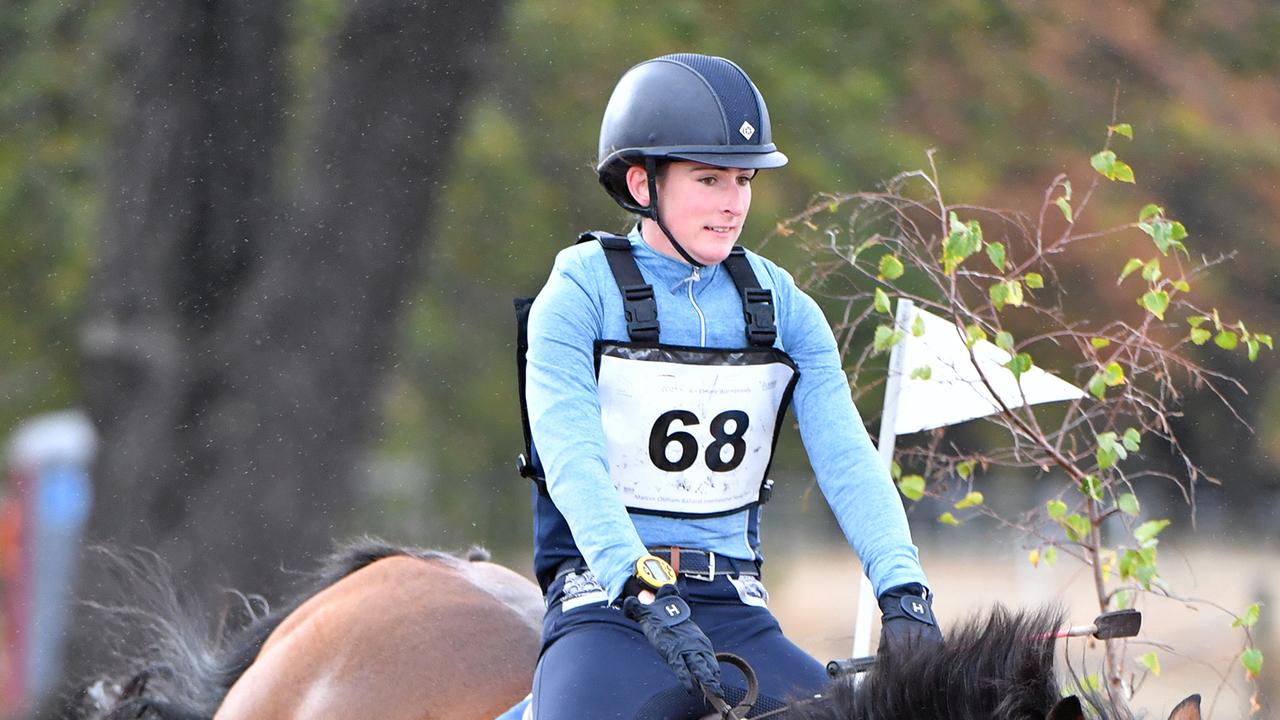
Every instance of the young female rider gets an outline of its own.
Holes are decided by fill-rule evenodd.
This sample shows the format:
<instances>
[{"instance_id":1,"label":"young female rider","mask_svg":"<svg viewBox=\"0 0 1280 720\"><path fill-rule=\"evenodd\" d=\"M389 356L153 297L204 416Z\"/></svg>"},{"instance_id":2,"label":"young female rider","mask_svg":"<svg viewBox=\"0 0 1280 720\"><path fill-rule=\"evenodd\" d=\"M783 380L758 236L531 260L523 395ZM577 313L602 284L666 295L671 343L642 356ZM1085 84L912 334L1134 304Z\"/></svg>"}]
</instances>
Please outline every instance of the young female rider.
<instances>
[{"instance_id":1,"label":"young female rider","mask_svg":"<svg viewBox=\"0 0 1280 720\"><path fill-rule=\"evenodd\" d=\"M535 571L549 601L532 699L535 720L700 717L708 711L697 684L734 702L743 694L737 670L726 671L723 686L712 648L745 657L761 676L759 710L775 707L788 697L813 693L825 684L824 668L785 638L768 609L760 575L759 522L771 454L786 406L792 403L818 483L878 592L883 615L882 642L940 643L922 572L899 499L851 400L832 332L816 304L773 262L734 247L749 210L755 172L788 162L772 143L768 112L756 87L738 66L722 58L680 53L643 62L622 76L604 112L597 171L608 194L642 219L626 238L596 234L559 254L549 279L528 313L524 397L532 446L521 472L535 478Z\"/></svg>"}]
</instances>

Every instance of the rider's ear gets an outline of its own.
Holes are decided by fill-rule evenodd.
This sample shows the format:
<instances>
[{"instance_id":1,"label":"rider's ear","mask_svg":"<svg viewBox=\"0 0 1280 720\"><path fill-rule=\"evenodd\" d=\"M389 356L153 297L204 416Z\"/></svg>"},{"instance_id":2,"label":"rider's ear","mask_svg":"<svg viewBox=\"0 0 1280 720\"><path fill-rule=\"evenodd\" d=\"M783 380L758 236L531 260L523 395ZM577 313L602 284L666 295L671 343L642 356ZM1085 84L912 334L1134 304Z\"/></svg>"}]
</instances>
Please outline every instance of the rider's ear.
<instances>
[{"instance_id":1,"label":"rider's ear","mask_svg":"<svg viewBox=\"0 0 1280 720\"><path fill-rule=\"evenodd\" d=\"M648 207L650 199L649 196L648 175L643 165L632 165L627 170L625 178L627 187L637 204L643 207Z\"/></svg>"},{"instance_id":2,"label":"rider's ear","mask_svg":"<svg viewBox=\"0 0 1280 720\"><path fill-rule=\"evenodd\" d=\"M1175 707L1170 716L1169 720L1201 720L1201 715L1200 706L1201 698L1199 694L1193 694L1185 699Z\"/></svg>"},{"instance_id":3,"label":"rider's ear","mask_svg":"<svg viewBox=\"0 0 1280 720\"><path fill-rule=\"evenodd\" d=\"M1082 706L1078 697L1073 695L1062 699L1056 704L1046 717L1046 720L1084 720L1084 715Z\"/></svg>"}]
</instances>

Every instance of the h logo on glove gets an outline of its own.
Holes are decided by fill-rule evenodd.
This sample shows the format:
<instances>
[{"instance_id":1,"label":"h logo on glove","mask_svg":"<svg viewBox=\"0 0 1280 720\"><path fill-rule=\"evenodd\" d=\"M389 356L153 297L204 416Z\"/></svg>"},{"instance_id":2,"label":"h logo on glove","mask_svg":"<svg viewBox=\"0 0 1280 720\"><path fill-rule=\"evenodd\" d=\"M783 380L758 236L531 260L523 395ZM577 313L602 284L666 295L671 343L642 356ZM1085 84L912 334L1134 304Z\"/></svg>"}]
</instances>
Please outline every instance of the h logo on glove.
<instances>
[{"instance_id":1,"label":"h logo on glove","mask_svg":"<svg viewBox=\"0 0 1280 720\"><path fill-rule=\"evenodd\" d=\"M675 604L667 604L664 608L670 617L676 617L681 614L681 610L679 606Z\"/></svg>"},{"instance_id":2,"label":"h logo on glove","mask_svg":"<svg viewBox=\"0 0 1280 720\"><path fill-rule=\"evenodd\" d=\"M918 602L912 602L912 609L917 613L923 615L925 612L925 608L922 603Z\"/></svg>"}]
</instances>

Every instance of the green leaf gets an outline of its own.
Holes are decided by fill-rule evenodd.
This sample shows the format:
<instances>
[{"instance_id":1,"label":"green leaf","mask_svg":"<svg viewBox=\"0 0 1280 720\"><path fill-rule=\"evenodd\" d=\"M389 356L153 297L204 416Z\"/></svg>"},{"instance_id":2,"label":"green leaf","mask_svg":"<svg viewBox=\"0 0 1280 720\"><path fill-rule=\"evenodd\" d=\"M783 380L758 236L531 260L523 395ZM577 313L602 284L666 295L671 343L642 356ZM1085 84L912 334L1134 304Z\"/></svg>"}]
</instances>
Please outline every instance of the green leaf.
<instances>
[{"instance_id":1,"label":"green leaf","mask_svg":"<svg viewBox=\"0 0 1280 720\"><path fill-rule=\"evenodd\" d=\"M939 523L955 527L960 525L960 523L950 511L940 514L937 519Z\"/></svg>"},{"instance_id":2,"label":"green leaf","mask_svg":"<svg viewBox=\"0 0 1280 720\"><path fill-rule=\"evenodd\" d=\"M896 461L891 461L890 470L891 477L896 481L901 477L902 473L901 467L899 463L895 460Z\"/></svg>"},{"instance_id":3,"label":"green leaf","mask_svg":"<svg viewBox=\"0 0 1280 720\"><path fill-rule=\"evenodd\" d=\"M1067 537L1076 542L1082 541L1089 533L1091 525L1087 517L1074 513L1064 518L1064 527Z\"/></svg>"},{"instance_id":4,"label":"green leaf","mask_svg":"<svg viewBox=\"0 0 1280 720\"><path fill-rule=\"evenodd\" d=\"M918 501L923 497L925 489L925 481L922 476L913 474L904 476L899 480L898 485L899 489L903 496L914 501Z\"/></svg>"},{"instance_id":5,"label":"green leaf","mask_svg":"<svg viewBox=\"0 0 1280 720\"><path fill-rule=\"evenodd\" d=\"M1135 579L1139 581L1145 589L1150 589L1150 584L1158 575L1156 564L1156 550L1153 545L1139 550L1130 549L1125 551L1120 560L1119 567L1119 573L1122 580Z\"/></svg>"},{"instance_id":6,"label":"green leaf","mask_svg":"<svg viewBox=\"0 0 1280 720\"><path fill-rule=\"evenodd\" d=\"M1149 282L1155 283L1160 278L1162 274L1158 258L1153 258L1145 264L1143 268L1142 277Z\"/></svg>"},{"instance_id":7,"label":"green leaf","mask_svg":"<svg viewBox=\"0 0 1280 720\"><path fill-rule=\"evenodd\" d=\"M1008 352L1012 352L1014 343L1013 336L1007 330L998 332L995 340L995 344L1002 349Z\"/></svg>"},{"instance_id":8,"label":"green leaf","mask_svg":"<svg viewBox=\"0 0 1280 720\"><path fill-rule=\"evenodd\" d=\"M1128 123L1122 123L1108 126L1108 131L1121 135L1131 140L1133 139L1133 133L1131 125Z\"/></svg>"},{"instance_id":9,"label":"green leaf","mask_svg":"<svg viewBox=\"0 0 1280 720\"><path fill-rule=\"evenodd\" d=\"M1068 507L1063 501L1056 499L1047 501L1046 506L1047 514L1051 519L1056 521L1062 519L1066 514Z\"/></svg>"},{"instance_id":10,"label":"green leaf","mask_svg":"<svg viewBox=\"0 0 1280 720\"><path fill-rule=\"evenodd\" d=\"M1114 596L1117 609L1126 609L1130 607L1133 599L1133 592L1126 590L1122 590L1117 592L1116 592Z\"/></svg>"},{"instance_id":11,"label":"green leaf","mask_svg":"<svg viewBox=\"0 0 1280 720\"><path fill-rule=\"evenodd\" d=\"M1024 299L1021 283L1015 279L995 283L989 289L989 294L998 311L1006 304L1017 306L1022 306Z\"/></svg>"},{"instance_id":12,"label":"green leaf","mask_svg":"<svg viewBox=\"0 0 1280 720\"><path fill-rule=\"evenodd\" d=\"M976 464L976 460L967 460L957 464L956 469L959 476L963 479L968 479L971 475Z\"/></svg>"},{"instance_id":13,"label":"green leaf","mask_svg":"<svg viewBox=\"0 0 1280 720\"><path fill-rule=\"evenodd\" d=\"M1134 537L1141 543L1145 545L1153 540L1170 524L1170 520L1164 519L1162 520L1154 520L1146 522L1139 526L1134 532Z\"/></svg>"},{"instance_id":14,"label":"green leaf","mask_svg":"<svg viewBox=\"0 0 1280 720\"><path fill-rule=\"evenodd\" d=\"M1056 547L1051 546L1046 548L1042 556L1042 560L1049 566L1053 566L1057 559L1058 552Z\"/></svg>"},{"instance_id":15,"label":"green leaf","mask_svg":"<svg viewBox=\"0 0 1280 720\"><path fill-rule=\"evenodd\" d=\"M1141 433L1135 428L1130 427L1125 430L1122 440L1123 445L1129 452L1136 452L1140 449Z\"/></svg>"},{"instance_id":16,"label":"green leaf","mask_svg":"<svg viewBox=\"0 0 1280 720\"><path fill-rule=\"evenodd\" d=\"M1044 281L1041 274L1032 272L1026 274L1023 279L1027 287L1033 289L1039 289L1044 287Z\"/></svg>"},{"instance_id":17,"label":"green leaf","mask_svg":"<svg viewBox=\"0 0 1280 720\"><path fill-rule=\"evenodd\" d=\"M1096 501L1102 501L1102 490L1101 483L1097 477L1093 475L1086 475L1081 481L1078 488L1082 494Z\"/></svg>"},{"instance_id":18,"label":"green leaf","mask_svg":"<svg viewBox=\"0 0 1280 720\"><path fill-rule=\"evenodd\" d=\"M877 287L874 292L874 306L877 311L886 314L890 314L891 303L889 297L881 288Z\"/></svg>"},{"instance_id":19,"label":"green leaf","mask_svg":"<svg viewBox=\"0 0 1280 720\"><path fill-rule=\"evenodd\" d=\"M1238 344L1238 337L1236 333L1232 331L1223 329L1214 337L1214 341L1217 346L1226 350L1234 350Z\"/></svg>"},{"instance_id":20,"label":"green leaf","mask_svg":"<svg viewBox=\"0 0 1280 720\"><path fill-rule=\"evenodd\" d=\"M1179 291L1185 293L1190 292L1191 288L1189 284L1185 280L1181 279L1173 282L1173 287Z\"/></svg>"},{"instance_id":21,"label":"green leaf","mask_svg":"<svg viewBox=\"0 0 1280 720\"><path fill-rule=\"evenodd\" d=\"M987 243L986 249L987 255L995 267L1003 272L1005 268L1005 249L1002 243L996 242Z\"/></svg>"},{"instance_id":22,"label":"green leaf","mask_svg":"<svg viewBox=\"0 0 1280 720\"><path fill-rule=\"evenodd\" d=\"M1126 182L1131 184L1135 184L1135 176L1131 166L1121 160L1115 160L1113 167L1113 174L1110 179L1122 182Z\"/></svg>"},{"instance_id":23,"label":"green leaf","mask_svg":"<svg viewBox=\"0 0 1280 720\"><path fill-rule=\"evenodd\" d=\"M1256 678L1261 674L1261 670L1264 660L1262 651L1256 648L1250 648L1242 653L1240 660L1241 664L1246 669L1250 679Z\"/></svg>"},{"instance_id":24,"label":"green leaf","mask_svg":"<svg viewBox=\"0 0 1280 720\"><path fill-rule=\"evenodd\" d=\"M1101 443L1096 451L1095 456L1098 464L1099 470L1105 470L1113 466L1121 457L1122 448L1113 443L1104 447ZM1113 436L1114 440L1114 433L1106 433Z\"/></svg>"},{"instance_id":25,"label":"green leaf","mask_svg":"<svg viewBox=\"0 0 1280 720\"><path fill-rule=\"evenodd\" d=\"M965 327L966 342L966 346L971 348L974 344L980 340L987 340L987 335L981 326L975 323Z\"/></svg>"},{"instance_id":26,"label":"green leaf","mask_svg":"<svg viewBox=\"0 0 1280 720\"><path fill-rule=\"evenodd\" d=\"M1136 516L1140 513L1140 508L1138 500L1134 494L1130 493L1123 493L1117 499L1117 507L1124 513L1131 516Z\"/></svg>"},{"instance_id":27,"label":"green leaf","mask_svg":"<svg viewBox=\"0 0 1280 720\"><path fill-rule=\"evenodd\" d=\"M1096 171L1109 179L1113 179L1114 167L1116 160L1116 155L1114 151L1105 150L1097 153L1091 157L1090 161L1092 166Z\"/></svg>"},{"instance_id":28,"label":"green leaf","mask_svg":"<svg viewBox=\"0 0 1280 720\"><path fill-rule=\"evenodd\" d=\"M875 352L884 352L890 349L900 341L904 337L904 333L889 325L881 325L876 328L873 344L873 348Z\"/></svg>"},{"instance_id":29,"label":"green leaf","mask_svg":"<svg viewBox=\"0 0 1280 720\"><path fill-rule=\"evenodd\" d=\"M1118 159L1113 151L1104 150L1091 157L1091 164L1093 168L1109 180L1132 183L1136 180L1131 167Z\"/></svg>"},{"instance_id":30,"label":"green leaf","mask_svg":"<svg viewBox=\"0 0 1280 720\"><path fill-rule=\"evenodd\" d=\"M1014 374L1015 379L1020 379L1021 375L1030 370L1033 365L1033 361L1031 355L1027 353L1018 353L1003 365L1007 368Z\"/></svg>"},{"instance_id":31,"label":"green leaf","mask_svg":"<svg viewBox=\"0 0 1280 720\"><path fill-rule=\"evenodd\" d=\"M1089 381L1087 387L1090 393L1094 395L1099 400L1104 400L1107 386L1104 374L1100 372L1095 372Z\"/></svg>"},{"instance_id":32,"label":"green leaf","mask_svg":"<svg viewBox=\"0 0 1280 720\"><path fill-rule=\"evenodd\" d=\"M1090 340L1091 345L1096 349L1102 349L1108 347L1111 343L1110 339L1099 337L1095 337Z\"/></svg>"},{"instance_id":33,"label":"green leaf","mask_svg":"<svg viewBox=\"0 0 1280 720\"><path fill-rule=\"evenodd\" d=\"M1136 659L1138 663L1148 669L1153 675L1160 676L1160 664L1155 652L1151 651L1144 654Z\"/></svg>"},{"instance_id":34,"label":"green leaf","mask_svg":"<svg viewBox=\"0 0 1280 720\"><path fill-rule=\"evenodd\" d=\"M1197 328L1205 322L1211 319L1209 316L1201 315L1196 316L1191 316L1186 319L1188 323L1192 328Z\"/></svg>"},{"instance_id":35,"label":"green leaf","mask_svg":"<svg viewBox=\"0 0 1280 720\"><path fill-rule=\"evenodd\" d=\"M915 379L925 381L931 380L931 367L927 365L913 369L910 375L910 379Z\"/></svg>"},{"instance_id":36,"label":"green leaf","mask_svg":"<svg viewBox=\"0 0 1280 720\"><path fill-rule=\"evenodd\" d=\"M1072 207L1066 197L1060 197L1055 200L1055 205L1059 208L1067 222L1070 224L1074 224L1073 213Z\"/></svg>"},{"instance_id":37,"label":"green leaf","mask_svg":"<svg viewBox=\"0 0 1280 720\"><path fill-rule=\"evenodd\" d=\"M1140 304L1159 319L1163 321L1165 312L1169 304L1169 297L1167 292L1163 291L1149 291L1141 297Z\"/></svg>"},{"instance_id":38,"label":"green leaf","mask_svg":"<svg viewBox=\"0 0 1280 720\"><path fill-rule=\"evenodd\" d=\"M1254 338L1249 338L1246 342L1248 350L1248 358L1251 362L1256 361L1259 351L1259 342Z\"/></svg>"},{"instance_id":39,"label":"green leaf","mask_svg":"<svg viewBox=\"0 0 1280 720\"><path fill-rule=\"evenodd\" d=\"M1212 336L1212 332L1206 329L1194 328L1190 332L1190 339L1195 345L1200 346L1209 340Z\"/></svg>"},{"instance_id":40,"label":"green leaf","mask_svg":"<svg viewBox=\"0 0 1280 720\"><path fill-rule=\"evenodd\" d=\"M1147 222L1153 218L1164 214L1164 211L1162 207L1154 204L1147 204L1139 211L1139 222Z\"/></svg>"},{"instance_id":41,"label":"green leaf","mask_svg":"<svg viewBox=\"0 0 1280 720\"><path fill-rule=\"evenodd\" d=\"M901 277L904 272L904 267L901 261L894 254L886 254L880 258L879 265L879 278L890 280L895 280Z\"/></svg>"},{"instance_id":42,"label":"green leaf","mask_svg":"<svg viewBox=\"0 0 1280 720\"><path fill-rule=\"evenodd\" d=\"M1181 240L1187 237L1186 229L1180 222L1167 220L1161 216L1155 216L1138 223L1138 227L1145 233L1149 235L1161 253L1167 255L1170 248L1181 250L1186 255L1187 251Z\"/></svg>"},{"instance_id":43,"label":"green leaf","mask_svg":"<svg viewBox=\"0 0 1280 720\"><path fill-rule=\"evenodd\" d=\"M1130 274L1143 266L1143 262L1137 258L1131 258L1125 265L1119 278L1117 284L1121 282Z\"/></svg>"},{"instance_id":44,"label":"green leaf","mask_svg":"<svg viewBox=\"0 0 1280 720\"><path fill-rule=\"evenodd\" d=\"M1009 290L1008 286L1006 282L1001 281L990 286L989 291L989 295L997 310L1001 310L1008 300Z\"/></svg>"},{"instance_id":45,"label":"green leaf","mask_svg":"<svg viewBox=\"0 0 1280 720\"><path fill-rule=\"evenodd\" d=\"M1104 380L1106 385L1110 387L1114 387L1125 384L1126 380L1122 366L1117 362L1113 361L1108 364L1104 371Z\"/></svg>"},{"instance_id":46,"label":"green leaf","mask_svg":"<svg viewBox=\"0 0 1280 720\"><path fill-rule=\"evenodd\" d=\"M1246 609L1245 613L1235 619L1232 623L1231 628L1250 627L1255 625L1260 618L1260 603L1254 603Z\"/></svg>"},{"instance_id":47,"label":"green leaf","mask_svg":"<svg viewBox=\"0 0 1280 720\"><path fill-rule=\"evenodd\" d=\"M1264 345L1269 349L1274 350L1271 337L1269 334L1255 333L1254 337L1258 340L1258 342Z\"/></svg>"},{"instance_id":48,"label":"green leaf","mask_svg":"<svg viewBox=\"0 0 1280 720\"><path fill-rule=\"evenodd\" d=\"M923 316L917 313L912 323L911 332L914 337L919 337L923 335L925 331Z\"/></svg>"},{"instance_id":49,"label":"green leaf","mask_svg":"<svg viewBox=\"0 0 1280 720\"><path fill-rule=\"evenodd\" d=\"M961 223L956 213L951 211L949 219L950 223L950 233L944 242L942 259L945 274L950 274L969 256L981 249L983 243L981 227L977 221L970 221L966 223Z\"/></svg>"},{"instance_id":50,"label":"green leaf","mask_svg":"<svg viewBox=\"0 0 1280 720\"><path fill-rule=\"evenodd\" d=\"M954 504L955 509L961 510L976 506L982 505L984 501L983 493L976 491L971 491L964 498Z\"/></svg>"}]
</instances>

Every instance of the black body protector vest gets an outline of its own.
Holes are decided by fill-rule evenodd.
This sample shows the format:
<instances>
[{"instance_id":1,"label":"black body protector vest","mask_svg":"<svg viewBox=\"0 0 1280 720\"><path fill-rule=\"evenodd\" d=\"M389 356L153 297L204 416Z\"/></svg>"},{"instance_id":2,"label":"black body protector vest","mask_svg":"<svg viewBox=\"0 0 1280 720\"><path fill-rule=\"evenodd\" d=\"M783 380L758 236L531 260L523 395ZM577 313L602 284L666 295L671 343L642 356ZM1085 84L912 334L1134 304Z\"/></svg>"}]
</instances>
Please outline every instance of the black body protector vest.
<instances>
[{"instance_id":1,"label":"black body protector vest","mask_svg":"<svg viewBox=\"0 0 1280 720\"><path fill-rule=\"evenodd\" d=\"M768 499L770 482L767 477L777 437L799 373L790 357L773 346L777 334L772 291L761 288L742 247L735 246L723 263L742 298L748 347L731 349L679 346L659 343L659 321L653 287L644 281L627 238L595 232L583 234L578 241L599 241L622 296L629 342L598 340L594 348L600 408L611 479L630 512L679 517L717 516L736 512ZM517 461L520 474L535 481L545 495L545 479L532 442L524 394L527 317L532 299L516 300L519 333L517 349L521 404L526 451Z\"/></svg>"}]
</instances>

